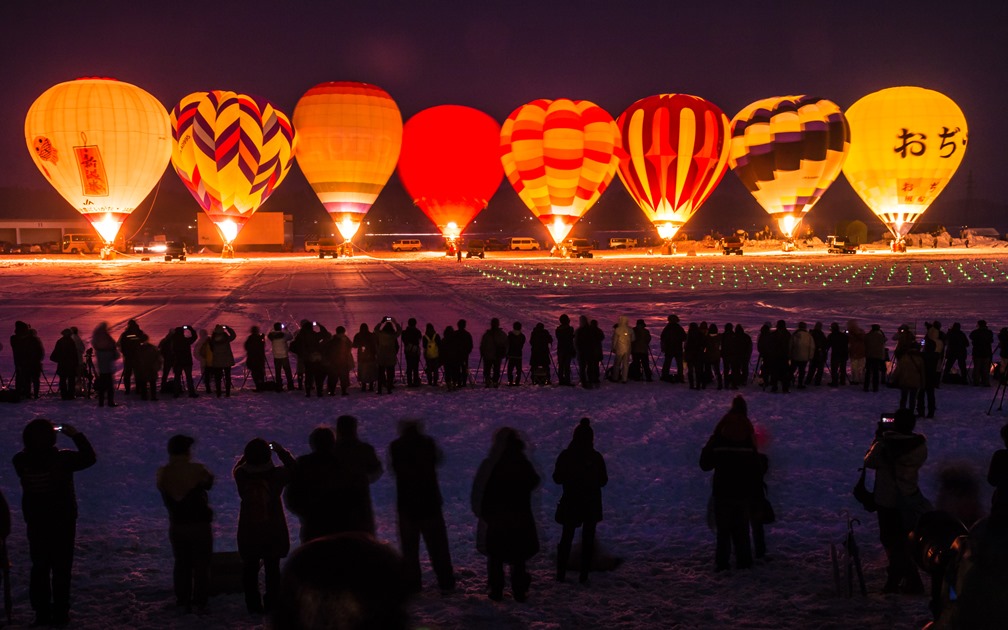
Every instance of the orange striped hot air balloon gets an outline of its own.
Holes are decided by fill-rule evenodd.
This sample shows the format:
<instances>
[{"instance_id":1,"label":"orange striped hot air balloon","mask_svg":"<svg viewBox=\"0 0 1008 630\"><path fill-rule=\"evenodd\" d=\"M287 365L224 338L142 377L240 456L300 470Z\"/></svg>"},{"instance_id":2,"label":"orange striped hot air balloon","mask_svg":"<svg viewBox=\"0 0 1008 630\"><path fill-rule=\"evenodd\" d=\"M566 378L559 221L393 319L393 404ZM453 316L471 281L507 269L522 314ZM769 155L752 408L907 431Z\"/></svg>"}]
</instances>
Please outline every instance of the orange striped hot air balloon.
<instances>
[{"instance_id":1,"label":"orange striped hot air balloon","mask_svg":"<svg viewBox=\"0 0 1008 630\"><path fill-rule=\"evenodd\" d=\"M574 225L599 198L613 178L619 161L620 132L614 120L604 109L588 101L554 100L540 99L519 107L505 121L501 130L501 160L506 176L522 200L547 228L558 245L565 239Z\"/></svg>"},{"instance_id":2,"label":"orange striped hot air balloon","mask_svg":"<svg viewBox=\"0 0 1008 630\"><path fill-rule=\"evenodd\" d=\"M306 178L334 221L342 236L348 241L356 234L365 215L386 184L396 166L402 142L403 126L400 111L391 96L379 87L359 82L330 82L317 85L306 92L294 108L294 122L299 138L297 160Z\"/></svg>"},{"instance_id":3,"label":"orange striped hot air balloon","mask_svg":"<svg viewBox=\"0 0 1008 630\"><path fill-rule=\"evenodd\" d=\"M683 94L662 94L641 99L629 107L616 121L620 129L624 154L620 162L619 175L627 190L656 227L660 237L669 242L709 197L727 170L730 145L728 118L717 106L701 98Z\"/></svg>"},{"instance_id":4,"label":"orange striped hot air balloon","mask_svg":"<svg viewBox=\"0 0 1008 630\"><path fill-rule=\"evenodd\" d=\"M287 116L266 100L228 91L197 92L184 97L171 112L171 123L174 140L172 163L184 184L219 230L224 242L224 256L234 255L232 243L249 218L283 180L293 163L296 140L294 130Z\"/></svg>"},{"instance_id":5,"label":"orange striped hot air balloon","mask_svg":"<svg viewBox=\"0 0 1008 630\"><path fill-rule=\"evenodd\" d=\"M168 115L163 105L149 93L131 84L107 78L84 78L58 84L45 91L31 106L25 119L25 139L35 164L54 188L91 223L107 245L102 253L103 258L112 255L111 246L124 220L143 200L162 176L171 154L171 139Z\"/></svg>"}]
</instances>

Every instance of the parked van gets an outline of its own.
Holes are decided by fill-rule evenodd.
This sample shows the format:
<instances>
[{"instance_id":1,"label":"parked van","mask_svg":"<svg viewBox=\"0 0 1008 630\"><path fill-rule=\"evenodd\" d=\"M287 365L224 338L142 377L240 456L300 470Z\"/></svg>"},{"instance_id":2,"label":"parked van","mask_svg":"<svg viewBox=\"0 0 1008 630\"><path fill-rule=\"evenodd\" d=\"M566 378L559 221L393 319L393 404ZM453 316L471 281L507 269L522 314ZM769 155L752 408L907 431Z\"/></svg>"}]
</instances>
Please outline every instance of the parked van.
<instances>
[{"instance_id":1,"label":"parked van","mask_svg":"<svg viewBox=\"0 0 1008 630\"><path fill-rule=\"evenodd\" d=\"M95 253L100 252L104 244L101 238L93 234L86 234L68 233L63 235L61 246L62 253L76 254L81 253Z\"/></svg>"},{"instance_id":2,"label":"parked van","mask_svg":"<svg viewBox=\"0 0 1008 630\"><path fill-rule=\"evenodd\" d=\"M536 239L528 237L511 237L508 242L508 249L512 251L521 250L525 251L540 250L540 244Z\"/></svg>"},{"instance_id":3,"label":"parked van","mask_svg":"<svg viewBox=\"0 0 1008 630\"><path fill-rule=\"evenodd\" d=\"M393 252L412 251L421 251L422 247L421 243L419 239L400 239L392 242L391 248Z\"/></svg>"},{"instance_id":4,"label":"parked van","mask_svg":"<svg viewBox=\"0 0 1008 630\"><path fill-rule=\"evenodd\" d=\"M637 247L637 239L627 238L615 237L609 239L609 249L625 249Z\"/></svg>"}]
</instances>

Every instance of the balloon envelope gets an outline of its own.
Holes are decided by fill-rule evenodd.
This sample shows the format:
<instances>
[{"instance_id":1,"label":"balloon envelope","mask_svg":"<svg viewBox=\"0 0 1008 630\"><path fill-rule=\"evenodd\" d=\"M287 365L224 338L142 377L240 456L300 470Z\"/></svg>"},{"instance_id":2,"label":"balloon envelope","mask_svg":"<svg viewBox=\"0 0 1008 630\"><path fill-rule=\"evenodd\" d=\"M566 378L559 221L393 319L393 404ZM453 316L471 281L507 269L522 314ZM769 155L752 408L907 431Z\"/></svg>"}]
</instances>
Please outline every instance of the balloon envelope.
<instances>
[{"instance_id":1,"label":"balloon envelope","mask_svg":"<svg viewBox=\"0 0 1008 630\"><path fill-rule=\"evenodd\" d=\"M850 131L841 109L831 101L810 96L785 96L765 99L750 104L734 117L731 124L730 166L769 215L777 220L780 231L790 239L804 216L817 202L839 174L850 144Z\"/></svg>"},{"instance_id":2,"label":"balloon envelope","mask_svg":"<svg viewBox=\"0 0 1008 630\"><path fill-rule=\"evenodd\" d=\"M231 243L254 212L272 193L285 177L293 162L293 153L296 141L294 130L287 116L266 100L228 91L195 92L183 98L172 111L171 120L174 142L172 154L173 165L185 185L220 231L226 246Z\"/></svg>"},{"instance_id":3,"label":"balloon envelope","mask_svg":"<svg viewBox=\"0 0 1008 630\"><path fill-rule=\"evenodd\" d=\"M399 177L416 205L431 219L446 238L455 239L486 205L501 183L503 171L499 155L500 141L500 125L490 116L476 109L455 105L441 105L421 111L408 120L403 127L402 148L398 163Z\"/></svg>"},{"instance_id":4,"label":"balloon envelope","mask_svg":"<svg viewBox=\"0 0 1008 630\"><path fill-rule=\"evenodd\" d=\"M904 237L922 214L946 186L964 157L968 136L966 120L960 108L948 97L938 92L918 87L894 87L875 92L858 100L845 112L851 128L851 150L842 170L852 187L897 239Z\"/></svg>"},{"instance_id":5,"label":"balloon envelope","mask_svg":"<svg viewBox=\"0 0 1008 630\"><path fill-rule=\"evenodd\" d=\"M717 106L701 98L683 94L662 94L641 99L629 107L616 121L621 133L623 153L619 166L619 175L628 191L655 226L663 239L671 239L707 199L721 180L728 166L729 141L729 120Z\"/></svg>"},{"instance_id":6,"label":"balloon envelope","mask_svg":"<svg viewBox=\"0 0 1008 630\"><path fill-rule=\"evenodd\" d=\"M554 100L540 99L519 107L505 120L501 130L501 161L508 179L524 203L547 228L557 244L564 240L574 225L597 200L611 182L619 162L620 132L614 120L604 109L588 101Z\"/></svg>"},{"instance_id":7,"label":"balloon envelope","mask_svg":"<svg viewBox=\"0 0 1008 630\"><path fill-rule=\"evenodd\" d=\"M317 85L306 92L297 103L294 112L294 123L299 135L297 158L302 171L344 238L349 241L356 233L364 216L381 192L395 168L402 142L403 126L400 112L395 102L387 92L373 85L354 82L329 82Z\"/></svg>"},{"instance_id":8,"label":"balloon envelope","mask_svg":"<svg viewBox=\"0 0 1008 630\"><path fill-rule=\"evenodd\" d=\"M31 106L25 119L25 138L33 161L53 187L92 224L106 242L113 242L125 218L141 203L161 177L171 155L171 138L168 114L160 102L144 90L131 84L106 78L85 78L58 84L45 91Z\"/></svg>"}]
</instances>

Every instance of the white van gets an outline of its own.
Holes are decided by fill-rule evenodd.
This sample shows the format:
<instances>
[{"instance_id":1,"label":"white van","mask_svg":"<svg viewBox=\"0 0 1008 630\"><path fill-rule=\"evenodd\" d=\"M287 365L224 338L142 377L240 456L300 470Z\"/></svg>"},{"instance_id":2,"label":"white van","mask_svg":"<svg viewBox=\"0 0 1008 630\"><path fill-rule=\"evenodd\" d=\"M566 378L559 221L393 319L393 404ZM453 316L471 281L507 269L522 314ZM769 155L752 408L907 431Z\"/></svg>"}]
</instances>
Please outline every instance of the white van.
<instances>
[{"instance_id":1,"label":"white van","mask_svg":"<svg viewBox=\"0 0 1008 630\"><path fill-rule=\"evenodd\" d=\"M400 239L392 242L392 246L391 247L393 252L412 251L421 251L422 247L421 243L419 239Z\"/></svg>"},{"instance_id":2,"label":"white van","mask_svg":"<svg viewBox=\"0 0 1008 630\"><path fill-rule=\"evenodd\" d=\"M528 251L540 249L540 244L536 239L528 237L513 237L509 239L508 245L508 249L512 251L521 250Z\"/></svg>"},{"instance_id":3,"label":"white van","mask_svg":"<svg viewBox=\"0 0 1008 630\"><path fill-rule=\"evenodd\" d=\"M637 240L632 238L627 238L615 237L609 239L609 245L610 249L627 249L637 247Z\"/></svg>"}]
</instances>

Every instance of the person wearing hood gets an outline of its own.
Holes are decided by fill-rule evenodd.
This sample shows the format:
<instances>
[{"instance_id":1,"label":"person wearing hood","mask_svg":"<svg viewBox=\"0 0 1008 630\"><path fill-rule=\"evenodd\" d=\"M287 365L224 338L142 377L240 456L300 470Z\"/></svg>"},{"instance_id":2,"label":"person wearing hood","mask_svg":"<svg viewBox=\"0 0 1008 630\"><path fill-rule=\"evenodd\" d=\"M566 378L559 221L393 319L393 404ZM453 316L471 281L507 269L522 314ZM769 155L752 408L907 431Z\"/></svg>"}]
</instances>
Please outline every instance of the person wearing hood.
<instances>
[{"instance_id":1,"label":"person wearing hood","mask_svg":"<svg viewBox=\"0 0 1008 630\"><path fill-rule=\"evenodd\" d=\"M588 418L582 418L573 433L573 437L567 449L561 452L556 461L552 475L553 481L563 487L563 492L555 513L555 521L563 527L557 550L557 564L556 581L564 581L572 543L576 528L582 527L582 551L579 581L586 584L593 559L597 523L603 519L601 489L609 482L604 457L594 448L594 434Z\"/></svg>"},{"instance_id":2,"label":"person wearing hood","mask_svg":"<svg viewBox=\"0 0 1008 630\"><path fill-rule=\"evenodd\" d=\"M161 355L157 347L150 343L147 335L141 332L134 359L134 373L136 381L136 389L140 396L141 400L157 400L158 373L162 366Z\"/></svg>"},{"instance_id":3,"label":"person wearing hood","mask_svg":"<svg viewBox=\"0 0 1008 630\"><path fill-rule=\"evenodd\" d=\"M95 384L95 391L97 395L99 407L104 407L107 399L108 407L116 407L114 400L114 384L113 375L115 371L116 362L120 355L116 348L116 343L109 331L107 323L101 321L94 330L91 342L91 346L94 351L97 364L97 376Z\"/></svg>"},{"instance_id":4,"label":"person wearing hood","mask_svg":"<svg viewBox=\"0 0 1008 630\"><path fill-rule=\"evenodd\" d=\"M231 327L221 324L217 324L209 338L208 345L211 356L209 365L212 369L214 380L214 389L218 399L222 394L222 380L224 387L225 395L229 398L232 385L231 370L235 363L230 343L236 339L237 334Z\"/></svg>"},{"instance_id":5,"label":"person wearing hood","mask_svg":"<svg viewBox=\"0 0 1008 630\"><path fill-rule=\"evenodd\" d=\"M864 467L875 470L874 498L877 508L880 539L888 559L887 578L883 592L917 594L924 593L923 584L909 551L908 537L922 514L932 509L929 502L922 495L919 486L919 472L927 458L927 446L925 436L913 432L916 421L912 410L903 408L894 413L891 422L880 422L873 441L864 458Z\"/></svg>"},{"instance_id":6,"label":"person wearing hood","mask_svg":"<svg viewBox=\"0 0 1008 630\"><path fill-rule=\"evenodd\" d=\"M252 326L249 334L244 343L244 349L246 353L246 368L251 376L257 392L265 390L265 372L266 364L265 337L260 331L259 326Z\"/></svg>"},{"instance_id":7,"label":"person wearing hood","mask_svg":"<svg viewBox=\"0 0 1008 630\"><path fill-rule=\"evenodd\" d=\"M554 332L556 341L557 359L557 376L559 385L572 385L571 376L571 363L576 356L575 335L575 330L570 324L570 317L563 313L559 318L559 323ZM587 318L584 323L587 325Z\"/></svg>"},{"instance_id":8,"label":"person wearing hood","mask_svg":"<svg viewBox=\"0 0 1008 630\"><path fill-rule=\"evenodd\" d=\"M72 331L68 328L62 331L60 339L58 339L50 356L50 360L56 363L56 373L59 378L59 391L62 400L73 400L75 395L78 361L77 362L76 346L72 338Z\"/></svg>"},{"instance_id":9,"label":"person wearing hood","mask_svg":"<svg viewBox=\"0 0 1008 630\"><path fill-rule=\"evenodd\" d=\"M287 390L295 389L289 354L289 345L293 338L291 334L281 322L275 322L271 331L267 334L274 363L274 370L276 390L279 392L283 391L283 384L282 375L286 376Z\"/></svg>"},{"instance_id":10,"label":"person wearing hood","mask_svg":"<svg viewBox=\"0 0 1008 630\"><path fill-rule=\"evenodd\" d=\"M719 421L701 453L699 465L703 471L714 471L712 494L712 500L716 533L716 571L729 570L731 553L734 546L737 570L752 567L753 557L749 534L750 516L754 502L762 493L762 472L755 441L755 431L747 415L747 404L739 394L734 399L728 413Z\"/></svg>"},{"instance_id":11,"label":"person wearing hood","mask_svg":"<svg viewBox=\"0 0 1008 630\"><path fill-rule=\"evenodd\" d=\"M500 327L499 318L491 318L490 326L482 336L480 344L480 357L483 364L483 372L485 387L495 387L499 386L501 375L501 364L507 353L508 347L508 336Z\"/></svg>"},{"instance_id":12,"label":"person wearing hood","mask_svg":"<svg viewBox=\"0 0 1008 630\"><path fill-rule=\"evenodd\" d=\"M10 345L13 357L15 370L15 389L21 397L26 398L31 397L38 398L44 350L43 345L28 323L16 320L14 333L10 338Z\"/></svg>"},{"instance_id":13,"label":"person wearing hood","mask_svg":"<svg viewBox=\"0 0 1008 630\"><path fill-rule=\"evenodd\" d=\"M25 522L31 562L29 597L36 616L32 626L53 624L63 626L69 624L70 590L78 509L73 474L90 467L97 461L95 451L83 433L65 423L58 428L45 418L37 418L28 423L23 430L23 450L14 456L13 465L22 485L22 512ZM76 450L58 449L56 445L58 432L72 439Z\"/></svg>"},{"instance_id":14,"label":"person wearing hood","mask_svg":"<svg viewBox=\"0 0 1008 630\"><path fill-rule=\"evenodd\" d=\"M631 345L631 349L632 371L637 375L638 380L642 379L648 382L652 381L652 374L650 357L651 353L650 347L651 335L643 319L638 319L633 330L633 341Z\"/></svg>"},{"instance_id":15,"label":"person wearing hood","mask_svg":"<svg viewBox=\"0 0 1008 630\"><path fill-rule=\"evenodd\" d=\"M191 437L179 434L171 437L167 444L169 463L157 469L156 484L167 510L169 518L169 537L174 558L173 582L176 605L190 611L195 607L199 613L206 612L210 574L210 564L213 548L212 522L213 512L209 505L208 492L213 485L214 477L204 465L191 460L191 448L195 440Z\"/></svg>"},{"instance_id":16,"label":"person wearing hood","mask_svg":"<svg viewBox=\"0 0 1008 630\"><path fill-rule=\"evenodd\" d=\"M521 323L516 321L513 324L512 330L507 334L506 353L507 359L506 368L509 385L515 386L521 384L523 372L522 365L523 350L525 345L526 339L522 329Z\"/></svg>"},{"instance_id":17,"label":"person wearing hood","mask_svg":"<svg viewBox=\"0 0 1008 630\"><path fill-rule=\"evenodd\" d=\"M628 382L631 348L634 338L634 334L628 323L628 318L624 315L620 315L614 328L612 342L612 350L614 357L612 380L624 383Z\"/></svg>"},{"instance_id":18,"label":"person wearing hood","mask_svg":"<svg viewBox=\"0 0 1008 630\"><path fill-rule=\"evenodd\" d=\"M173 397L178 398L182 391L183 376L185 377L186 387L189 397L196 398L197 396L192 375L193 359L193 345L197 340L197 335L192 326L184 325L175 328L172 334L171 346L174 386Z\"/></svg>"},{"instance_id":19,"label":"person wearing hood","mask_svg":"<svg viewBox=\"0 0 1008 630\"><path fill-rule=\"evenodd\" d=\"M550 363L551 356L550 351L554 340L542 322L537 322L530 335L529 340L530 351L529 370L535 384L550 384ZM535 379L538 373L538 380Z\"/></svg>"},{"instance_id":20,"label":"person wearing hood","mask_svg":"<svg viewBox=\"0 0 1008 630\"><path fill-rule=\"evenodd\" d=\"M242 562L242 579L247 610L254 614L269 612L279 598L280 560L288 554L290 546L288 525L282 503L282 491L292 478L295 462L293 456L278 443L256 438L246 444L243 454L234 467L232 473L241 500L237 531L237 543ZM264 572L264 594L260 594L258 581L260 562ZM279 468L273 464L272 457L274 451L282 464Z\"/></svg>"},{"instance_id":21,"label":"person wearing hood","mask_svg":"<svg viewBox=\"0 0 1008 630\"><path fill-rule=\"evenodd\" d=\"M131 389L131 379L134 371L140 339L143 333L138 323L131 318L127 323L126 327L119 337L117 342L117 346L122 356L122 373L121 377L124 389L124 393L128 395Z\"/></svg>"},{"instance_id":22,"label":"person wearing hood","mask_svg":"<svg viewBox=\"0 0 1008 630\"><path fill-rule=\"evenodd\" d=\"M386 393L392 393L395 379L395 371L398 360L399 346L399 338L403 329L394 317L389 316L385 318L375 326L377 345L377 359L379 375L377 393L381 394L384 386Z\"/></svg>"},{"instance_id":23,"label":"person wearing hood","mask_svg":"<svg viewBox=\"0 0 1008 630\"><path fill-rule=\"evenodd\" d=\"M798 389L804 389L806 385L806 377L808 364L815 357L815 341L808 331L806 322L799 322L798 328L791 337L789 347L789 356L791 363L791 379L795 382Z\"/></svg>"}]
</instances>

